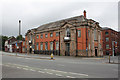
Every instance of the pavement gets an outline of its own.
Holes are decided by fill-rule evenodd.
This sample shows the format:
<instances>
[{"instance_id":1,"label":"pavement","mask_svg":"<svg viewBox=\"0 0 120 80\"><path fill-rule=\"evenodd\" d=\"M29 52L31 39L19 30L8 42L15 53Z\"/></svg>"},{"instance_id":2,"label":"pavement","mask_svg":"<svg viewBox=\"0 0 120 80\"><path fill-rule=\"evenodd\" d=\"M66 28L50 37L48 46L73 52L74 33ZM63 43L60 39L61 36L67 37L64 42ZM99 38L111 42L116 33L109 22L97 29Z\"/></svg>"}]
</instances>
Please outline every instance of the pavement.
<instances>
[{"instance_id":1,"label":"pavement","mask_svg":"<svg viewBox=\"0 0 120 80\"><path fill-rule=\"evenodd\" d=\"M107 57L95 58L89 58L65 56L54 56L54 60L52 60L50 59L50 55L38 55L30 54L32 55L22 54L17 54L17 56L16 57L16 53L0 52L2 55L2 75L3 73L2 77L5 78L117 78L118 76L118 64L106 64L107 61L108 63ZM117 61L117 56L116 59L113 61Z\"/></svg>"}]
</instances>

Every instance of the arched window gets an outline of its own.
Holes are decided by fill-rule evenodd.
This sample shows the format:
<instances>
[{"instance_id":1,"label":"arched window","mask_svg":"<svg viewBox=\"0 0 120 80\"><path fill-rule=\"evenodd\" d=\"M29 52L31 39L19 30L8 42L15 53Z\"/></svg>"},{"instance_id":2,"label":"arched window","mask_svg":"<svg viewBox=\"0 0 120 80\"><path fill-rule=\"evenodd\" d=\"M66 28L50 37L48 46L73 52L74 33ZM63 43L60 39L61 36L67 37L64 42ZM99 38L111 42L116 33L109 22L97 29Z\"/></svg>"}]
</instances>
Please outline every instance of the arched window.
<instances>
[{"instance_id":1,"label":"arched window","mask_svg":"<svg viewBox=\"0 0 120 80\"><path fill-rule=\"evenodd\" d=\"M70 28L66 28L66 36L69 37L70 37Z\"/></svg>"}]
</instances>

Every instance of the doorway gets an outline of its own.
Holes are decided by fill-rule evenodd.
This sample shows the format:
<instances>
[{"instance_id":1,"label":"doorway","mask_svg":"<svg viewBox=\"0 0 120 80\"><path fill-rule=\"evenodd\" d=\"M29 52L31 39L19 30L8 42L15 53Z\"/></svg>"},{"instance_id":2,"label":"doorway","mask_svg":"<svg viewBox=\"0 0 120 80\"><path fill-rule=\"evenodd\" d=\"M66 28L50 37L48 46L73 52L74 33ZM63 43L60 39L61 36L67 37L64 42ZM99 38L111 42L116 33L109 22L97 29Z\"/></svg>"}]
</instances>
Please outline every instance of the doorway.
<instances>
[{"instance_id":1,"label":"doorway","mask_svg":"<svg viewBox=\"0 0 120 80\"><path fill-rule=\"evenodd\" d=\"M95 56L97 56L97 49L95 49Z\"/></svg>"},{"instance_id":2,"label":"doorway","mask_svg":"<svg viewBox=\"0 0 120 80\"><path fill-rule=\"evenodd\" d=\"M32 53L32 49L31 47L29 52Z\"/></svg>"},{"instance_id":3,"label":"doorway","mask_svg":"<svg viewBox=\"0 0 120 80\"><path fill-rule=\"evenodd\" d=\"M66 44L65 56L70 56L70 43L66 43L65 46Z\"/></svg>"}]
</instances>

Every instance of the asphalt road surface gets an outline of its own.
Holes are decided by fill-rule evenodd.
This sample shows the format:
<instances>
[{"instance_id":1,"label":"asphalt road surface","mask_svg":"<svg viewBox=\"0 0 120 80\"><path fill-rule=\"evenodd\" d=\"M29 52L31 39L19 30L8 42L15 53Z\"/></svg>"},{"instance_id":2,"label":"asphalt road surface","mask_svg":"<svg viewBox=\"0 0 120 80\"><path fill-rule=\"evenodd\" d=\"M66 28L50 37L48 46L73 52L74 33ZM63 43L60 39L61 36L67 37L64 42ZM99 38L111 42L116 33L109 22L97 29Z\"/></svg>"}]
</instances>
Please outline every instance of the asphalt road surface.
<instances>
[{"instance_id":1,"label":"asphalt road surface","mask_svg":"<svg viewBox=\"0 0 120 80\"><path fill-rule=\"evenodd\" d=\"M30 58L15 56L6 55L2 55L2 77L5 78L117 78L118 76L118 64L106 64L105 61L107 60L98 59L84 58L67 57L56 57L55 60L44 59ZM6 54L5 52L1 54Z\"/></svg>"}]
</instances>

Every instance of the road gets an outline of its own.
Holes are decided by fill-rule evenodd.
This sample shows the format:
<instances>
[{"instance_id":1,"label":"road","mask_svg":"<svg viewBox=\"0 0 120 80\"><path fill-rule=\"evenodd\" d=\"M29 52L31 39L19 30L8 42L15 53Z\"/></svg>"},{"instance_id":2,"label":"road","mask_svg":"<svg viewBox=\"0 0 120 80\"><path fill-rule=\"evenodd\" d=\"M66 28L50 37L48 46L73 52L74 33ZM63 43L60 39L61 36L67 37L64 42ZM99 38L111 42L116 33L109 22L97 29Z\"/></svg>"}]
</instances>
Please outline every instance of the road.
<instances>
[{"instance_id":1,"label":"road","mask_svg":"<svg viewBox=\"0 0 120 80\"><path fill-rule=\"evenodd\" d=\"M80 58L60 56L55 57L55 60L43 59L23 57L15 56L11 56L7 54L5 53L7 52L3 52L2 59L2 77L5 78L117 78L118 76L118 64L105 64L106 60L102 59L103 58L99 59L85 58ZM46 57L48 57L47 55ZM45 55L44 56L45 58Z\"/></svg>"}]
</instances>

